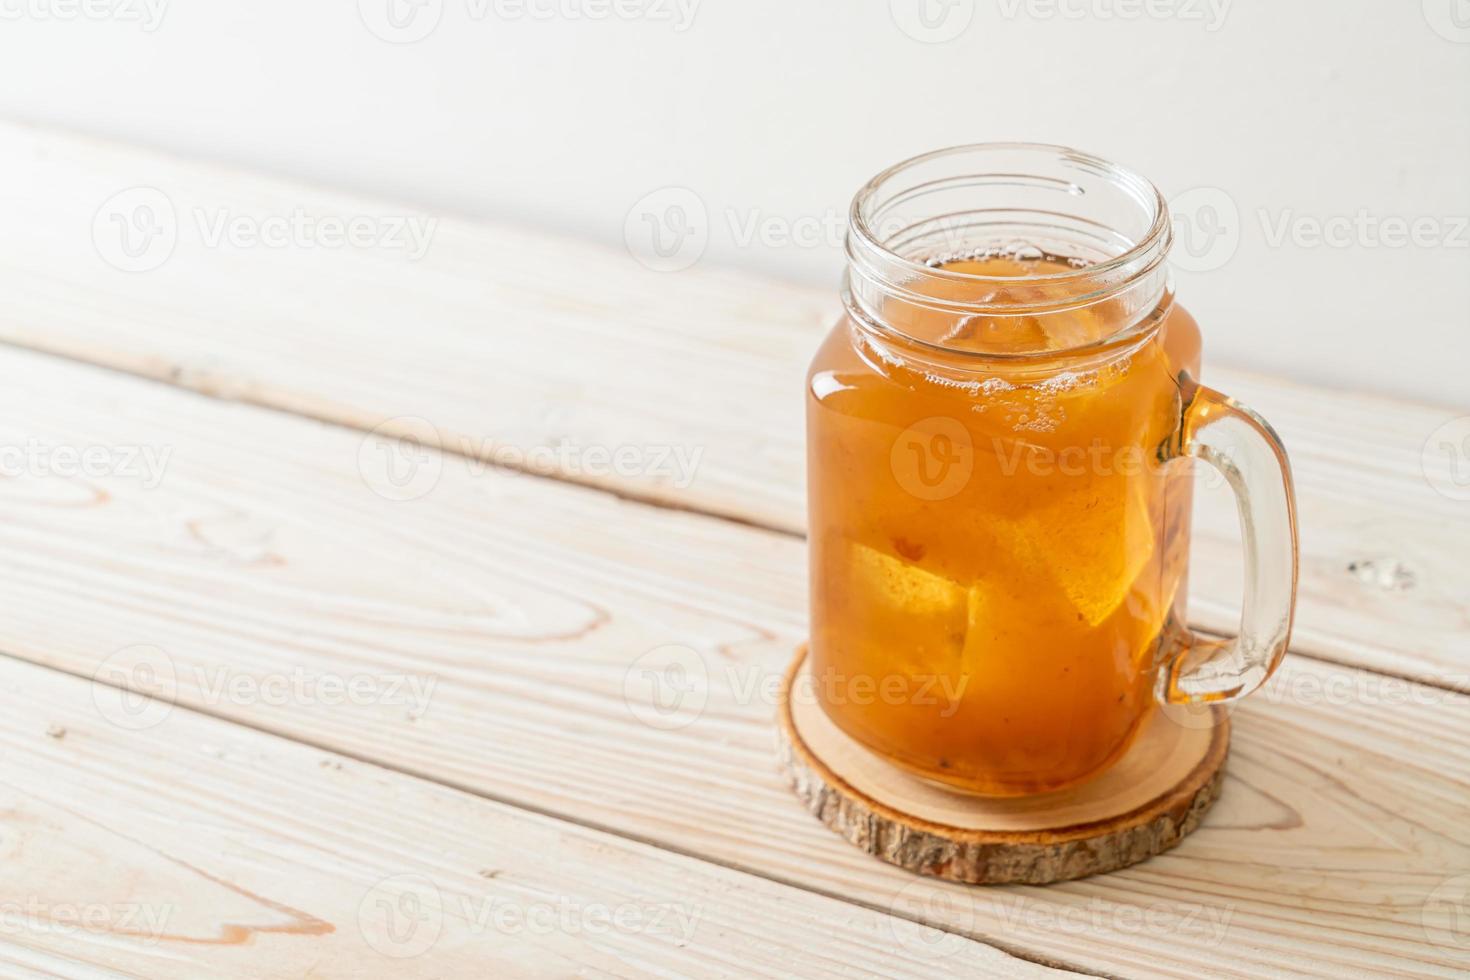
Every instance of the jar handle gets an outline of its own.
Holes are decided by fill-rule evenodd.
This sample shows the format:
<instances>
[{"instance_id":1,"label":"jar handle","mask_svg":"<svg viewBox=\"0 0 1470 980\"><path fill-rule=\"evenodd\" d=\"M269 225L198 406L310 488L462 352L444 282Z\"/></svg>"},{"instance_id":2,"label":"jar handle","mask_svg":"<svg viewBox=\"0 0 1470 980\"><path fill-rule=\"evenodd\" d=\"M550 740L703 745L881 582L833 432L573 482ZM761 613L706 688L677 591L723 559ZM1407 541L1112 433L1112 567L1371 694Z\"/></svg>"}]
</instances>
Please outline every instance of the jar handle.
<instances>
[{"instance_id":1,"label":"jar handle","mask_svg":"<svg viewBox=\"0 0 1470 980\"><path fill-rule=\"evenodd\" d=\"M1243 608L1237 637L1221 640L1205 638L1188 631L1172 636L1157 694L1165 703L1182 704L1228 701L1249 695L1270 677L1287 650L1293 621L1298 565L1298 544L1293 481L1285 450L1271 426L1256 413L1213 389L1197 386L1183 412L1178 454L1203 460L1219 470L1235 494L1243 537L1245 574Z\"/></svg>"}]
</instances>

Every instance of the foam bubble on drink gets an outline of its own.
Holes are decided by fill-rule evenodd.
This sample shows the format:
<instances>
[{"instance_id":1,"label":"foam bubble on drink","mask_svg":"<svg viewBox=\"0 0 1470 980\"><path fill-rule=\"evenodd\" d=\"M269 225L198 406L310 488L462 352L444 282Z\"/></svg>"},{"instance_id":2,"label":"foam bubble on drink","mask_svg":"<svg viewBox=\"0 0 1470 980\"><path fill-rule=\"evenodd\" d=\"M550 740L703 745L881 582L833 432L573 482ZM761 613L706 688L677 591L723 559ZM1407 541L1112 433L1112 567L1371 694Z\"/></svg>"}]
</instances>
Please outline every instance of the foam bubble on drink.
<instances>
[{"instance_id":1,"label":"foam bubble on drink","mask_svg":"<svg viewBox=\"0 0 1470 980\"><path fill-rule=\"evenodd\" d=\"M1044 394L1055 395L1083 388L1095 387L1099 381L1097 371L1079 372L1063 371L1035 383L1032 387Z\"/></svg>"},{"instance_id":2,"label":"foam bubble on drink","mask_svg":"<svg viewBox=\"0 0 1470 980\"><path fill-rule=\"evenodd\" d=\"M931 372L925 372L924 377L926 383L946 388L963 391L973 396L981 393L983 383L971 380L961 380L947 377Z\"/></svg>"}]
</instances>

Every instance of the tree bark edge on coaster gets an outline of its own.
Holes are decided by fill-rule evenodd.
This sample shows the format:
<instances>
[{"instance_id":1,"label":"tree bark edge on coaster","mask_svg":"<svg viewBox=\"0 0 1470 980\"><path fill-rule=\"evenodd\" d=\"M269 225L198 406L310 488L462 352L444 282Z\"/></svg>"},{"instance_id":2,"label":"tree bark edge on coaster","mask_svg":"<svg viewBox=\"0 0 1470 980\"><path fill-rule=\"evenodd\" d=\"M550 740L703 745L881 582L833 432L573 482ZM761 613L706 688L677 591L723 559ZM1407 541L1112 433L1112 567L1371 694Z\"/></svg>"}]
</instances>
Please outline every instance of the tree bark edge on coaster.
<instances>
[{"instance_id":1,"label":"tree bark edge on coaster","mask_svg":"<svg viewBox=\"0 0 1470 980\"><path fill-rule=\"evenodd\" d=\"M1229 715L1220 707L1193 709L1189 714L1158 710L1125 754L1104 773L1085 784L1038 797L999 800L948 792L881 759L836 727L812 698L790 696L807 667L804 644L783 677L778 704L778 758L793 790L808 811L860 850L912 872L970 884L1053 883L1124 868L1170 849L1191 833L1220 794L1229 744Z\"/></svg>"}]
</instances>

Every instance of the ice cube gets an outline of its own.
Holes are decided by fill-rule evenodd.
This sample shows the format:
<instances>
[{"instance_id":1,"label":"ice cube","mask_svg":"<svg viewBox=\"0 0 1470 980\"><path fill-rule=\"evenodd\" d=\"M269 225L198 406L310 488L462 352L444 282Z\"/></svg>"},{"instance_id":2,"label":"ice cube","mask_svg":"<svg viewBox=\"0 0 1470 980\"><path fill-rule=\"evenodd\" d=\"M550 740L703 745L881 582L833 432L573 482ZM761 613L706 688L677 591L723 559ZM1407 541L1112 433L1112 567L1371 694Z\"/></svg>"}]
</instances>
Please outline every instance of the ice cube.
<instances>
[{"instance_id":1,"label":"ice cube","mask_svg":"<svg viewBox=\"0 0 1470 980\"><path fill-rule=\"evenodd\" d=\"M953 349L989 353L1021 353L1047 350L1050 346L1048 335L1039 317L974 315L965 318L940 342Z\"/></svg>"},{"instance_id":2,"label":"ice cube","mask_svg":"<svg viewBox=\"0 0 1470 980\"><path fill-rule=\"evenodd\" d=\"M926 570L913 563L854 541L851 546L849 559L851 575L860 592L880 601L895 611L904 611L920 614L929 614L963 609L966 601L964 587L950 579Z\"/></svg>"},{"instance_id":3,"label":"ice cube","mask_svg":"<svg viewBox=\"0 0 1470 980\"><path fill-rule=\"evenodd\" d=\"M1053 494L1015 519L996 523L994 530L1013 554L1036 569L1044 569L1048 579L1058 588L1090 627L1102 623L1129 597L1137 580L1153 556L1156 544L1148 497L1149 482L1141 478L1114 477L1087 481Z\"/></svg>"},{"instance_id":4,"label":"ice cube","mask_svg":"<svg viewBox=\"0 0 1470 980\"><path fill-rule=\"evenodd\" d=\"M847 542L821 601L828 603L827 618L840 625L847 651L854 656L852 670L870 672L880 677L892 674L931 674L952 671L959 665L966 637L967 589L947 577L921 568L914 562L860 543Z\"/></svg>"}]
</instances>

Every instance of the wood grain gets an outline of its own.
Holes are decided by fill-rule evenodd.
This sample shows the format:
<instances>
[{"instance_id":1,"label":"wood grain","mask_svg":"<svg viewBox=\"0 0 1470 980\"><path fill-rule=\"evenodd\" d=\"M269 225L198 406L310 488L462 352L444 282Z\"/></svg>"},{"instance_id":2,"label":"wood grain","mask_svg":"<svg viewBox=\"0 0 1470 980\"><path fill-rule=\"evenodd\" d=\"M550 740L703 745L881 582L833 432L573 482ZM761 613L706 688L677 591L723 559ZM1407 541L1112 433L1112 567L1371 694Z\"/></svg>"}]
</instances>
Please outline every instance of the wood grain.
<instances>
[{"instance_id":1,"label":"wood grain","mask_svg":"<svg viewBox=\"0 0 1470 980\"><path fill-rule=\"evenodd\" d=\"M5 869L0 967L5 976L132 977L393 977L706 976L852 976L850 963L872 976L930 977L937 967L991 975L1043 976L1057 973L969 940L705 862L524 811L176 708L145 728L116 724L105 703L114 693L84 680L0 657L0 685L8 706L0 720L0 861ZM134 720L154 716L139 704Z\"/></svg>"},{"instance_id":2,"label":"wood grain","mask_svg":"<svg viewBox=\"0 0 1470 980\"><path fill-rule=\"evenodd\" d=\"M805 546L794 537L640 503L428 453L419 460L438 480L417 500L386 500L363 435L21 351L0 352L0 446L42 436L58 447L148 447L172 452L157 486L124 471L66 478L37 467L1 481L0 649L87 676L95 673L288 736L584 824L957 930L1005 949L1094 971L1132 976L1217 974L1338 975L1367 971L1451 976L1470 967L1470 953L1442 926L1457 876L1470 872L1470 829L1464 819L1470 775L1470 717L1459 694L1292 656L1275 682L1235 711L1231 761L1222 797L1199 830L1172 852L1123 872L1063 885L975 890L911 876L859 853L801 810L775 769L771 743L775 685L805 627ZM289 692L296 671L359 688L359 698ZM394 679L435 684L426 704L388 689ZM689 668L680 685L667 685L673 664Z\"/></svg>"},{"instance_id":3,"label":"wood grain","mask_svg":"<svg viewBox=\"0 0 1470 980\"><path fill-rule=\"evenodd\" d=\"M620 251L442 215L420 260L406 249L209 244L221 221L293 217L428 218L409 209L82 138L0 123L0 202L8 227L0 242L0 340L113 366L220 397L249 401L354 426L424 435L454 450L671 506L690 508L800 534L804 526L802 379L811 351L837 314L836 288L810 289L704 267L671 274L651 272ZM1323 390L1210 365L1207 382L1259 409L1278 428L1291 452L1300 500L1302 559L1296 647L1317 656L1470 690L1470 507L1432 490L1424 474L1447 475L1449 459L1424 448L1439 424L1470 412L1470 404L1441 408ZM1233 502L1218 488L1199 497L1191 577L1193 618L1203 628L1232 632L1239 615L1240 549ZM138 186L166 194L178 239L165 263L145 272L120 271L105 261L92 232L100 206ZM631 454L621 473L597 458L622 450ZM667 451L683 454L686 466L668 465Z\"/></svg>"}]
</instances>

